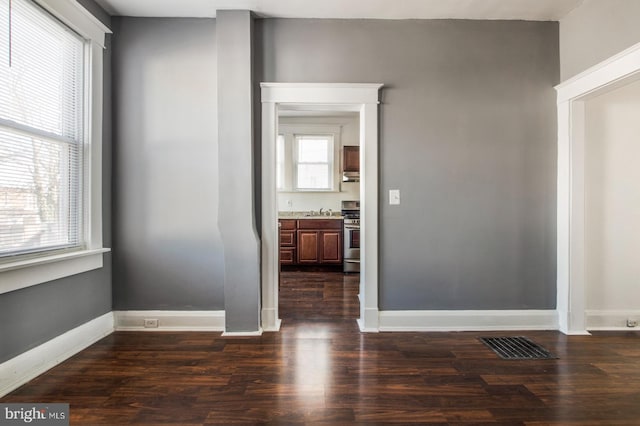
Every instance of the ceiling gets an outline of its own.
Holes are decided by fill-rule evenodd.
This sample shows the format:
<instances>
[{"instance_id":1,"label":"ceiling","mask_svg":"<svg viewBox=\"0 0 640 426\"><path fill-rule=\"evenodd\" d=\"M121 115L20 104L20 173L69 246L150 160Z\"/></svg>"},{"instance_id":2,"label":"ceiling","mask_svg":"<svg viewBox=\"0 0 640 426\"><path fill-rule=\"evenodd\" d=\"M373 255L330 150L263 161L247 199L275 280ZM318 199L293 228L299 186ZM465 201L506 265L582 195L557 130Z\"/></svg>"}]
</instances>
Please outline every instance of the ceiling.
<instances>
[{"instance_id":1,"label":"ceiling","mask_svg":"<svg viewBox=\"0 0 640 426\"><path fill-rule=\"evenodd\" d=\"M109 14L123 16L158 17L216 17L216 10L251 10L261 17L305 18L372 19L471 19L557 21L581 4L583 0L96 0Z\"/></svg>"}]
</instances>

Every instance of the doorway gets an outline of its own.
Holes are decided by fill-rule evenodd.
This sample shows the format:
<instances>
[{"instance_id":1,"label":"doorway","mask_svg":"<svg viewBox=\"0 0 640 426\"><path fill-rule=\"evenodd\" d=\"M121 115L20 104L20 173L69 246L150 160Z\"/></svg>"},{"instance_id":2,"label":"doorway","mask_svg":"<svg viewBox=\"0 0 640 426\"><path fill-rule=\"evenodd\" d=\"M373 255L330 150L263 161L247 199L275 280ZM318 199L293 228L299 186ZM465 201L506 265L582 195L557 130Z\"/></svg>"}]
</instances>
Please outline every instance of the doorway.
<instances>
[{"instance_id":1,"label":"doorway","mask_svg":"<svg viewBox=\"0 0 640 426\"><path fill-rule=\"evenodd\" d=\"M279 286L279 310L281 318L300 320L355 320L359 314L359 230L359 207L360 199L359 154L360 135L359 113L339 105L318 106L286 104L278 108L278 134L276 142L276 183L280 265Z\"/></svg>"},{"instance_id":2,"label":"doorway","mask_svg":"<svg viewBox=\"0 0 640 426\"><path fill-rule=\"evenodd\" d=\"M587 334L586 307L585 213L585 133L586 125L585 102L595 97L632 83L640 79L640 42L630 48L587 70L575 77L557 86L558 132L557 224L557 308L559 328L562 333L576 335Z\"/></svg>"},{"instance_id":3,"label":"doorway","mask_svg":"<svg viewBox=\"0 0 640 426\"><path fill-rule=\"evenodd\" d=\"M278 110L290 108L327 109L354 112L359 116L360 162L360 182L359 189L363 232L361 236L361 266L358 289L359 306L358 325L362 331L378 331L378 234L378 109L380 84L317 84L295 83L262 83L262 287L262 328L266 331L277 331L280 326L278 295L279 251L277 222L278 214L276 158L278 132Z\"/></svg>"},{"instance_id":4,"label":"doorway","mask_svg":"<svg viewBox=\"0 0 640 426\"><path fill-rule=\"evenodd\" d=\"M585 101L585 310L586 330L626 330L640 319L640 265L637 261L637 254L640 250L640 225L637 220L640 215L640 170L637 166L637 160L640 156L640 144L637 137L640 132L640 80Z\"/></svg>"}]
</instances>

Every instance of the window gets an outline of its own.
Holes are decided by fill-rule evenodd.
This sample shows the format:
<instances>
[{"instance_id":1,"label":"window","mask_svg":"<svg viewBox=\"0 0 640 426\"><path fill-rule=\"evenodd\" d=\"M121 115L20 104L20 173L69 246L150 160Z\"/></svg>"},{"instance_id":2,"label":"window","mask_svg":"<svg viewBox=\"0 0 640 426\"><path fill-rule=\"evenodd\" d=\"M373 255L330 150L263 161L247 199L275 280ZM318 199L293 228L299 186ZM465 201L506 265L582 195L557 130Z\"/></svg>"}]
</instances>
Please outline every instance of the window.
<instances>
[{"instance_id":1,"label":"window","mask_svg":"<svg viewBox=\"0 0 640 426\"><path fill-rule=\"evenodd\" d=\"M333 136L307 135L298 135L295 138L295 186L295 190L311 190L320 191L333 189L333 176L334 172L333 167Z\"/></svg>"},{"instance_id":2,"label":"window","mask_svg":"<svg viewBox=\"0 0 640 426\"><path fill-rule=\"evenodd\" d=\"M0 16L0 78L3 88L0 92L0 256L79 246L82 241L82 165L83 131L84 43L82 39L29 0L13 0L11 7L1 7Z\"/></svg>"},{"instance_id":3,"label":"window","mask_svg":"<svg viewBox=\"0 0 640 426\"><path fill-rule=\"evenodd\" d=\"M103 101L102 92L104 34L111 32L75 0L0 0L0 294L103 267L102 253L110 250L102 247L102 124Z\"/></svg>"},{"instance_id":4,"label":"window","mask_svg":"<svg viewBox=\"0 0 640 426\"><path fill-rule=\"evenodd\" d=\"M341 142L341 126L332 124L280 122L278 128L279 133L276 140L276 183L278 192L339 192L340 174L338 169L339 159L339 149Z\"/></svg>"}]
</instances>

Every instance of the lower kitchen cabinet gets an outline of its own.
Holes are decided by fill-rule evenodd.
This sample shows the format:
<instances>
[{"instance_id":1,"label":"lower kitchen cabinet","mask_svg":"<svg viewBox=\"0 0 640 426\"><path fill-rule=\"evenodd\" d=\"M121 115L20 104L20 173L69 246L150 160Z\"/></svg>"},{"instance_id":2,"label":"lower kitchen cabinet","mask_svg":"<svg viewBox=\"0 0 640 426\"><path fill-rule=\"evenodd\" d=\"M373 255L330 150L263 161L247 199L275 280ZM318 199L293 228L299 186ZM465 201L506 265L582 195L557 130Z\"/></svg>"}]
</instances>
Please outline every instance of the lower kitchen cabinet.
<instances>
[{"instance_id":1,"label":"lower kitchen cabinet","mask_svg":"<svg viewBox=\"0 0 640 426\"><path fill-rule=\"evenodd\" d=\"M343 264L343 221L339 219L280 219L280 265L322 265Z\"/></svg>"},{"instance_id":2,"label":"lower kitchen cabinet","mask_svg":"<svg viewBox=\"0 0 640 426\"><path fill-rule=\"evenodd\" d=\"M297 263L296 248L296 238L297 220L289 219L283 219L279 221L280 225L279 235L280 257L280 264L287 265L291 265Z\"/></svg>"},{"instance_id":3,"label":"lower kitchen cabinet","mask_svg":"<svg viewBox=\"0 0 640 426\"><path fill-rule=\"evenodd\" d=\"M297 240L297 260L298 264L305 265L342 264L342 220L320 219L310 219L298 221Z\"/></svg>"}]
</instances>

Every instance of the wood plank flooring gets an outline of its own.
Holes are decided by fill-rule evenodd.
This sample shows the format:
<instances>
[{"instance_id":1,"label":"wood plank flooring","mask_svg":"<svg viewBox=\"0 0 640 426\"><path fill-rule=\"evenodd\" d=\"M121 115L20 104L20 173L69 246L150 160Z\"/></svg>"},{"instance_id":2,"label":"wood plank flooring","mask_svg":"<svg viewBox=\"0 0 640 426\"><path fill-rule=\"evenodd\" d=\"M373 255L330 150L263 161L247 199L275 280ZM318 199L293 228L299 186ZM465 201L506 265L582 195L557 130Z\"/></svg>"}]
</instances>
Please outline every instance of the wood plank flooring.
<instances>
[{"instance_id":1,"label":"wood plank flooring","mask_svg":"<svg viewBox=\"0 0 640 426\"><path fill-rule=\"evenodd\" d=\"M72 425L174 424L179 425L237 424L311 424L316 425L379 424L640 425L640 335L635 332L597 333L593 336L565 336L557 332L484 333L393 333L363 334L356 328L358 278L337 273L283 274L281 286L281 315L284 324L280 333L266 333L260 337L221 337L220 333L170 333L116 332L2 399L1 402L70 402ZM557 355L559 359L530 361L502 360L479 341L477 337L507 335L525 335Z\"/></svg>"},{"instance_id":2,"label":"wood plank flooring","mask_svg":"<svg viewBox=\"0 0 640 426\"><path fill-rule=\"evenodd\" d=\"M327 272L323 271L307 272L293 271L281 273L280 286L279 309L280 318L287 323L291 320L348 320L352 322L359 317L359 274L344 274L340 272Z\"/></svg>"}]
</instances>

